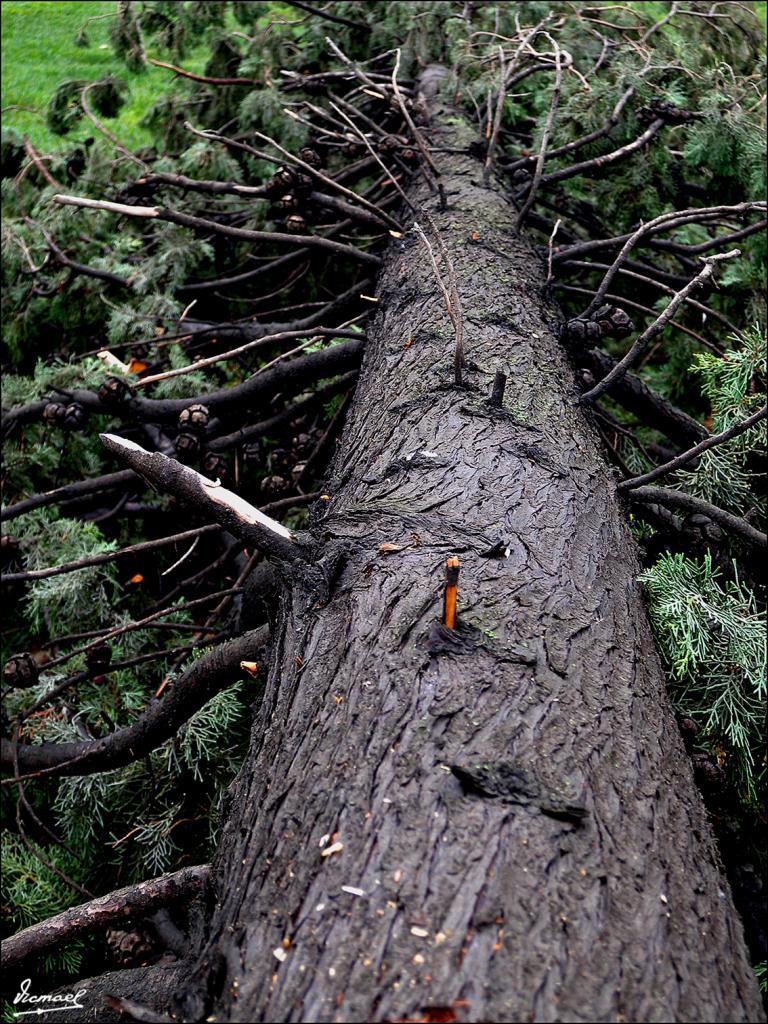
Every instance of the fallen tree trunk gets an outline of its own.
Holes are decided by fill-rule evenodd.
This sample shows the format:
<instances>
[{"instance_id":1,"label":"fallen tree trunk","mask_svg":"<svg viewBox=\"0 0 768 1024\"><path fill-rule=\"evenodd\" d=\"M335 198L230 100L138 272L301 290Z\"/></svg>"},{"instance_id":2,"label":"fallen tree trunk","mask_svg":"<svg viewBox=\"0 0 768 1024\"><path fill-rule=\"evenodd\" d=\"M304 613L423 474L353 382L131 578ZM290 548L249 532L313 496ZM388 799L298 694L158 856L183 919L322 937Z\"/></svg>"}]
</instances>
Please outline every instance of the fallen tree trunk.
<instances>
[{"instance_id":1,"label":"fallen tree trunk","mask_svg":"<svg viewBox=\"0 0 768 1024\"><path fill-rule=\"evenodd\" d=\"M177 1008L184 1020L331 1021L457 1020L480 1021L750 1021L762 1019L760 999L705 812L672 715L636 579L639 569L625 513L558 341L558 313L545 297L543 268L530 243L512 232L514 213L497 187L482 185L482 165L467 155L437 154L449 208L442 213L422 181L408 195L431 211L456 269L464 316L464 388L454 386L452 335L426 253L412 234L392 244L378 287L379 312L371 329L360 381L315 534L344 552L325 593L297 582L284 593L273 631L273 666L246 763L232 788L229 817L212 876L218 897L204 946ZM443 566L448 555L460 556L459 629L441 629ZM435 135L442 146L466 145L467 129L446 117ZM497 368L510 378L502 408L489 406L487 398Z\"/></svg>"}]
</instances>

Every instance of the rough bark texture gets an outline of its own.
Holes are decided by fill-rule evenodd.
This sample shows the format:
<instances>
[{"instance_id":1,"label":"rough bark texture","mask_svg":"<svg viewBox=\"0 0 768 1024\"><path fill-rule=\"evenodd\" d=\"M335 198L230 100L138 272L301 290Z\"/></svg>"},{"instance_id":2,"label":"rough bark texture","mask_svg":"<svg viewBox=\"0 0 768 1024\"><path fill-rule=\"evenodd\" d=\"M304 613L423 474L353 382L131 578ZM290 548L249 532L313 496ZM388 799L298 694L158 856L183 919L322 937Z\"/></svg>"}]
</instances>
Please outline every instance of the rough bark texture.
<instances>
[{"instance_id":1,"label":"rough bark texture","mask_svg":"<svg viewBox=\"0 0 768 1024\"><path fill-rule=\"evenodd\" d=\"M354 403L317 528L318 536L349 545L327 599L297 585L285 595L275 627L274 663L248 760L232 788L231 812L213 874L218 900L194 978L181 994L184 1019L234 1021L390 1021L422 1018L428 1007L451 1007L457 1021L761 1021L759 996L706 815L670 710L636 578L639 570L624 508L577 396L573 375L557 340L558 313L543 294L544 271L530 243L512 233L513 212L498 188L482 186L482 166L468 156L439 155L450 207L442 214L423 184L413 186L412 199L432 211L455 264L465 319L466 389L452 385L452 333L424 251L412 236L392 244L378 288L379 305ZM537 780L527 791L489 796L449 769L482 763L509 779L511 762ZM450 553L461 556L459 630L439 630L444 561ZM503 407L490 409L486 401L497 368L510 377ZM448 117L436 134L443 145L465 144L465 127ZM585 804L587 817L552 816L562 802ZM383 555L379 544L403 545L402 551Z\"/></svg>"}]
</instances>

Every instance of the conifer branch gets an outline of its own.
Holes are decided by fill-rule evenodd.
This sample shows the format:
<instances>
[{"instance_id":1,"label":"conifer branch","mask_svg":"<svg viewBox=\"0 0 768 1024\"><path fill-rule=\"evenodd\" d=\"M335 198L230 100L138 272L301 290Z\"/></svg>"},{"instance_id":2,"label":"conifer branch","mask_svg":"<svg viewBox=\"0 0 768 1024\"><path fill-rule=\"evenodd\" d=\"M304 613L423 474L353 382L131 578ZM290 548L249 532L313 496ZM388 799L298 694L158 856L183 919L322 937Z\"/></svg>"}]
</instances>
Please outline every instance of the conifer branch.
<instances>
[{"instance_id":1,"label":"conifer branch","mask_svg":"<svg viewBox=\"0 0 768 1024\"><path fill-rule=\"evenodd\" d=\"M197 538L207 533L221 530L217 524L211 524L205 526L155 540L127 546L116 551L108 552L52 567L15 573L2 574L2 579L5 583L39 580L53 577L93 566L110 563L123 557L137 554L193 538Z\"/></svg>"},{"instance_id":2,"label":"conifer branch","mask_svg":"<svg viewBox=\"0 0 768 1024\"><path fill-rule=\"evenodd\" d=\"M144 918L160 908L187 902L204 891L210 877L210 868L206 865L189 867L115 891L69 909L54 917L31 926L3 940L1 958L3 968L16 971L33 958L37 960L61 945L92 934L113 925L123 926Z\"/></svg>"},{"instance_id":3,"label":"conifer branch","mask_svg":"<svg viewBox=\"0 0 768 1024\"><path fill-rule=\"evenodd\" d=\"M249 544L254 544L270 556L279 560L295 561L303 556L291 531L278 522L265 515L236 494L181 463L158 452L150 453L136 443L111 434L100 434L106 448L115 454L158 489L192 505L198 510L216 520L222 527Z\"/></svg>"},{"instance_id":4,"label":"conifer branch","mask_svg":"<svg viewBox=\"0 0 768 1024\"><path fill-rule=\"evenodd\" d=\"M23 499L9 506L4 506L0 512L0 521L9 521L35 509L55 504L94 493L115 490L126 484L138 483L144 489L144 482L131 470L123 470L118 472L77 481L46 492ZM32 407L35 413L39 404L44 407L45 403L34 403Z\"/></svg>"},{"instance_id":5,"label":"conifer branch","mask_svg":"<svg viewBox=\"0 0 768 1024\"><path fill-rule=\"evenodd\" d=\"M537 192L542 180L544 164L546 157L548 143L559 101L562 79L562 52L556 41L549 36L555 49L556 68L554 85L548 113L543 129L539 153L537 160L533 179L525 202L518 214L515 224L517 231L521 230L525 220L535 201Z\"/></svg>"},{"instance_id":6,"label":"conifer branch","mask_svg":"<svg viewBox=\"0 0 768 1024\"><path fill-rule=\"evenodd\" d=\"M661 487L641 486L629 491L628 496L630 500L643 503L657 504L670 508L679 508L694 514L704 515L739 537L753 547L764 548L768 545L768 536L755 528L745 519L728 512L702 499L683 492Z\"/></svg>"},{"instance_id":7,"label":"conifer branch","mask_svg":"<svg viewBox=\"0 0 768 1024\"><path fill-rule=\"evenodd\" d=\"M125 766L139 759L165 742L197 711L238 676L240 663L245 660L252 662L263 659L268 639L268 627L261 627L214 648L194 662L166 692L162 700L150 703L131 725L89 742L23 744L3 739L0 748L0 765L6 770L13 770L13 777L3 781L10 783L33 775L84 776Z\"/></svg>"},{"instance_id":8,"label":"conifer branch","mask_svg":"<svg viewBox=\"0 0 768 1024\"><path fill-rule=\"evenodd\" d=\"M619 490L629 490L637 488L650 482L687 464L704 452L742 434L768 416L768 405L759 411L715 435L710 436L684 453L644 474L622 481L617 485Z\"/></svg>"},{"instance_id":9,"label":"conifer branch","mask_svg":"<svg viewBox=\"0 0 768 1024\"><path fill-rule=\"evenodd\" d=\"M379 257L353 246L321 236L259 231L229 226L206 218L198 217L159 207L143 207L66 195L56 194L52 200L59 204L107 211L126 216L160 220L188 227L249 241L273 242L279 244L299 245L303 247L323 249L378 267L382 262Z\"/></svg>"},{"instance_id":10,"label":"conifer branch","mask_svg":"<svg viewBox=\"0 0 768 1024\"><path fill-rule=\"evenodd\" d=\"M726 253L704 258L705 266L690 282L673 297L665 309L659 316L636 340L625 355L599 383L580 397L583 404L593 401L607 390L615 380L619 379L637 359L640 354L656 336L660 334L671 320L675 312L693 290L699 287L713 275L715 262L740 255L740 250L736 249ZM591 313L597 308L592 300L589 309Z\"/></svg>"}]
</instances>

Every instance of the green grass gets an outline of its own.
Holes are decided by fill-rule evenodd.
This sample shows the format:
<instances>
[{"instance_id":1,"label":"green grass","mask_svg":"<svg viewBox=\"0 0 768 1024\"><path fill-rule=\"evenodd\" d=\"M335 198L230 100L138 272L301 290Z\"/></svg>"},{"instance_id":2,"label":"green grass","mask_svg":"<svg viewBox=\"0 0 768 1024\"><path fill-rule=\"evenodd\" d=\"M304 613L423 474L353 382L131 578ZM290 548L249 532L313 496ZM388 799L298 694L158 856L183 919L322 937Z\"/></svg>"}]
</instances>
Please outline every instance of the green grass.
<instances>
[{"instance_id":1,"label":"green grass","mask_svg":"<svg viewBox=\"0 0 768 1024\"><path fill-rule=\"evenodd\" d=\"M104 125L131 149L151 143L151 135L139 125L140 120L161 94L170 90L173 77L169 71L150 66L142 73L131 73L114 54L108 40L109 16L90 22L87 27L88 47L78 47L74 42L81 26L92 16L115 14L116 2L78 2L74 0L35 0L31 2L2 0L2 124L28 136L37 149L47 151L67 149L74 142L94 133L92 126L85 120L68 136L56 136L45 124L45 109L56 88L68 79L96 80L109 73L129 84L130 97L117 118L104 120ZM184 67L199 73L205 62L205 47L201 47L185 59Z\"/></svg>"}]
</instances>

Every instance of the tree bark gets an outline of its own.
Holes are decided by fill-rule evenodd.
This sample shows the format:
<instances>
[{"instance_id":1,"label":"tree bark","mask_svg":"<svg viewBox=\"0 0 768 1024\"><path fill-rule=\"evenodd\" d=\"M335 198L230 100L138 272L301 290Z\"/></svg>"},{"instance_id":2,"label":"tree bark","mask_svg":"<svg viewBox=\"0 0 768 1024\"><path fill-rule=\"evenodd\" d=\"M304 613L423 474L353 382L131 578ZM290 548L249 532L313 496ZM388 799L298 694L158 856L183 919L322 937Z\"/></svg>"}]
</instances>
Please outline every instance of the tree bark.
<instances>
[{"instance_id":1,"label":"tree bark","mask_svg":"<svg viewBox=\"0 0 768 1024\"><path fill-rule=\"evenodd\" d=\"M431 210L456 268L465 322L465 389L453 385L451 331L425 252L411 235L392 245L378 286L379 309L317 534L346 545L343 567L326 604L300 586L285 594L276 626L274 663L248 760L233 788L231 812L214 872L218 898L195 989L184 993L186 1020L209 1014L230 1021L383 1021L426 1018L430 1007L451 1007L457 1021L749 1021L763 1019L759 995L709 825L670 708L636 577L639 569L624 510L557 339L559 314L543 293L544 270L529 241L512 233L513 211L498 188L482 186L482 165L468 156L443 154L439 165L450 203L442 214L422 182L409 192L413 203ZM459 629L440 629L444 561L452 553L461 558ZM466 785L465 771L480 762L497 778L527 771L528 791ZM441 145L465 144L467 128L446 117L435 133ZM487 404L496 369L510 378L502 409ZM584 803L586 817L553 816L553 804ZM380 544L403 546L386 556Z\"/></svg>"},{"instance_id":2,"label":"tree bark","mask_svg":"<svg viewBox=\"0 0 768 1024\"><path fill-rule=\"evenodd\" d=\"M482 185L482 164L467 155L436 154L450 205L441 213L423 181L410 187L410 201L431 211L455 266L464 314L464 388L453 384L453 337L426 253L412 235L392 243L378 286L379 310L368 336L364 367L314 534L337 553L325 570L326 590L296 581L284 592L273 631L273 663L247 761L232 787L228 821L212 872L217 902L195 967L177 995L183 1020L260 1021L761 1021L761 1001L710 827L668 702L637 579L639 567L625 512L558 340L559 313L544 294L544 270L530 242L512 232L514 213L499 187ZM440 627L444 563L449 554L460 556L459 625L453 632ZM438 146L465 146L472 134L461 121L446 114L433 132ZM487 404L496 370L509 376L502 407Z\"/></svg>"}]
</instances>

